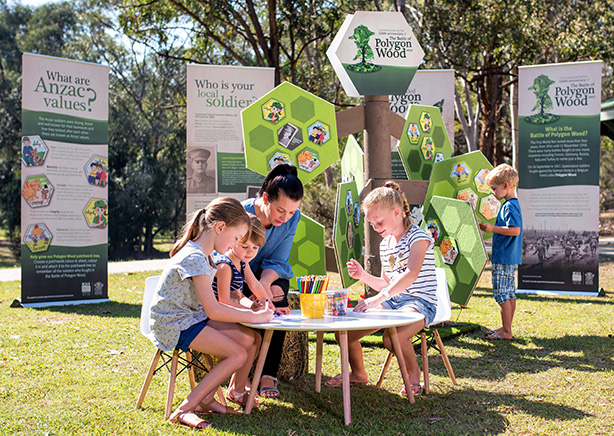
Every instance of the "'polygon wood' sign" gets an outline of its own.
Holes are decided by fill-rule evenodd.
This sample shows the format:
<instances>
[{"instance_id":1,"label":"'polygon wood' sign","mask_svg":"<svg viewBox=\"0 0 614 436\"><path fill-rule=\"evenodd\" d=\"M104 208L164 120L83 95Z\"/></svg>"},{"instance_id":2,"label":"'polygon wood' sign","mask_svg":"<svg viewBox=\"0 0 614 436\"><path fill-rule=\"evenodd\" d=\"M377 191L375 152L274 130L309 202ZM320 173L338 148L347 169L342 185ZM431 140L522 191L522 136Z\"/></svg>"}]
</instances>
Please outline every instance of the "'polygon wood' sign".
<instances>
[{"instance_id":1,"label":"'polygon wood' sign","mask_svg":"<svg viewBox=\"0 0 614 436\"><path fill-rule=\"evenodd\" d=\"M357 12L347 17L327 51L327 55L341 82L347 95L353 97L359 97L363 95L395 95L404 94L423 59L424 53L402 13L398 12Z\"/></svg>"}]
</instances>

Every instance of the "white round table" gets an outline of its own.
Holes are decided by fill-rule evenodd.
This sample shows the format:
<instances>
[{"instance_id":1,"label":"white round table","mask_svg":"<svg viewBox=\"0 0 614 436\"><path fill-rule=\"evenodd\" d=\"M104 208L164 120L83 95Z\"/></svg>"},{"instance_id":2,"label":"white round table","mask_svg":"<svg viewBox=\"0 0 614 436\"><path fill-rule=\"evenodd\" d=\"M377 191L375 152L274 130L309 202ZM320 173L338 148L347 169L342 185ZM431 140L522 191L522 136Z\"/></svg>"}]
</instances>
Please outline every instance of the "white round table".
<instances>
[{"instance_id":1,"label":"white round table","mask_svg":"<svg viewBox=\"0 0 614 436\"><path fill-rule=\"evenodd\" d=\"M268 351L273 330L300 331L315 331L317 335L316 358L316 392L320 392L323 340L324 331L339 332L339 339L345 424L349 425L351 421L351 412L348 349L348 339L347 332L351 330L369 330L385 328L389 331L390 335L406 389L409 402L414 404L414 396L397 333L396 327L412 324L424 319L423 315L416 312L387 310L369 310L365 312L354 312L350 309L347 315L341 316L329 316L322 318L312 319L303 317L300 310L293 310L290 315L277 316L268 323L259 324L241 323L246 326L266 330L264 335L252 383L252 387L258 387L260 380L265 358ZM245 410L246 415L250 413L253 408L257 389L253 388L250 393Z\"/></svg>"}]
</instances>

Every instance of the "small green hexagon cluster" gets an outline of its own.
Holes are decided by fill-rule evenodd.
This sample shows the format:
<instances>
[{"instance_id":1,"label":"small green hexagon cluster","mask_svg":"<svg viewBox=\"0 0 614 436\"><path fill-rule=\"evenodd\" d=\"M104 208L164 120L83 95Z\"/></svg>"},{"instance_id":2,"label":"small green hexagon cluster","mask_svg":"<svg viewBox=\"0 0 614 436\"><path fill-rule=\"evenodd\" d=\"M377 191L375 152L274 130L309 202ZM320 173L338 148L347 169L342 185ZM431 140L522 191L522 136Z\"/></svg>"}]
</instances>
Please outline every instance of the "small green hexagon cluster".
<instances>
[{"instance_id":1,"label":"small green hexagon cluster","mask_svg":"<svg viewBox=\"0 0 614 436\"><path fill-rule=\"evenodd\" d=\"M302 213L301 218L298 224L289 257L289 262L292 267L294 276L290 281L290 286L294 289L298 289L296 277L307 275L322 275L326 274L325 246L325 239L324 226Z\"/></svg>"},{"instance_id":2,"label":"small green hexagon cluster","mask_svg":"<svg viewBox=\"0 0 614 436\"><path fill-rule=\"evenodd\" d=\"M427 223L436 221L439 233L435 248L435 258L436 266L444 268L446 272L451 301L466 306L475 288L488 259L483 241L473 208L468 202L439 196L433 196L426 210L422 228L427 229ZM454 241L458 250L458 255L453 264L448 264L443 261L440 249L441 244L446 238Z\"/></svg>"},{"instance_id":3,"label":"small green hexagon cluster","mask_svg":"<svg viewBox=\"0 0 614 436\"><path fill-rule=\"evenodd\" d=\"M281 161L290 162L297 167L299 179L306 184L339 159L339 152L334 105L288 82L284 82L242 111L241 115L247 168L266 176L273 165Z\"/></svg>"},{"instance_id":4,"label":"small green hexagon cluster","mask_svg":"<svg viewBox=\"0 0 614 436\"><path fill-rule=\"evenodd\" d=\"M432 196L438 196L469 201L476 205L475 213L478 220L495 224L497 212L493 213L496 208L492 199L490 191L485 182L484 177L493 167L480 150L457 156L434 163L428 188L423 207L423 213L428 207ZM491 237L492 233L484 233L483 238L487 239Z\"/></svg>"},{"instance_id":5,"label":"small green hexagon cluster","mask_svg":"<svg viewBox=\"0 0 614 436\"><path fill-rule=\"evenodd\" d=\"M440 110L436 106L410 105L407 117L398 148L407 175L410 180L429 180L433 164L437 161L450 158L453 153L453 148L447 134Z\"/></svg>"},{"instance_id":6,"label":"small green hexagon cluster","mask_svg":"<svg viewBox=\"0 0 614 436\"><path fill-rule=\"evenodd\" d=\"M347 288L357 281L349 276L347 270L346 265L349 260L353 258L361 262L364 236L364 217L360 209L360 203L358 191L355 180L338 184L335 214L335 219L333 239L337 263L343 287Z\"/></svg>"}]
</instances>

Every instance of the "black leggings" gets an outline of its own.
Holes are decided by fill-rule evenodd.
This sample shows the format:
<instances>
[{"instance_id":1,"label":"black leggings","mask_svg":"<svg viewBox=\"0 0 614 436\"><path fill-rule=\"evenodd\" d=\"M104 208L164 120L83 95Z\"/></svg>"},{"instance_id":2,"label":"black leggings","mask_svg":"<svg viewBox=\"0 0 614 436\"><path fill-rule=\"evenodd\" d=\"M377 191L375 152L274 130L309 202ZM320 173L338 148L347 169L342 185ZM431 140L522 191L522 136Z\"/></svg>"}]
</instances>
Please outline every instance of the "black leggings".
<instances>
[{"instance_id":1,"label":"black leggings","mask_svg":"<svg viewBox=\"0 0 614 436\"><path fill-rule=\"evenodd\" d=\"M264 363L262 375L272 376L276 378L280 365L285 337L286 331L277 330L272 333L270 346ZM289 305L287 297L289 289L289 280L287 279L279 278L271 284L279 286L283 291L283 298L280 298L279 301L271 301L275 307L288 307ZM253 294L248 285L244 282L243 292L245 296L249 297ZM258 269L255 273L256 278L260 279L262 273L262 269ZM259 330L260 334L263 335L263 330Z\"/></svg>"}]
</instances>

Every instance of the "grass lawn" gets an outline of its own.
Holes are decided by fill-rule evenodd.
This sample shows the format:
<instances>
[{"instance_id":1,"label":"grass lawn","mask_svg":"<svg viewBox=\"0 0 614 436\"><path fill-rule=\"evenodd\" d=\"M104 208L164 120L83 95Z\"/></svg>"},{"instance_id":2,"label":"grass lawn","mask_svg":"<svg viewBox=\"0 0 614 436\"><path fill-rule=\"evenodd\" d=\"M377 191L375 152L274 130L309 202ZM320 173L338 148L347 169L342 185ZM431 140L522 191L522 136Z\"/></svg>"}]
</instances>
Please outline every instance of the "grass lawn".
<instances>
[{"instance_id":1,"label":"grass lawn","mask_svg":"<svg viewBox=\"0 0 614 436\"><path fill-rule=\"evenodd\" d=\"M452 385L439 356L430 351L431 395L418 397L413 407L397 393L402 385L397 365L393 363L381 391L372 386L352 386L352 426L343 427L342 390L323 387L320 395L314 392L313 360L308 375L281 385L281 399L267 399L250 415L227 416L213 415L206 417L216 428L204 434L227 435L475 435L549 435L553 434L610 435L614 432L614 261L602 259L599 278L607 296L598 298L519 296L515 321L515 341L487 341L482 331L499 325L499 312L490 294L490 274L487 269L467 309L453 308L452 321L477 324L483 328L444 340L459 385ZM0 435L150 435L193 434L191 430L171 425L162 420L167 374L156 375L141 411L133 408L155 347L139 333L138 327L144 280L150 273L110 275L110 303L40 309L15 309L8 306L20 293L19 282L0 282ZM387 352L375 340L363 349L373 384ZM332 376L339 371L338 346L326 342L324 352L324 376ZM178 381L175 406L187 395L187 374L181 374ZM315 356L315 341L311 339L310 352Z\"/></svg>"}]
</instances>

